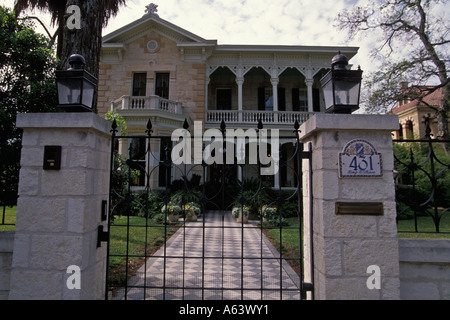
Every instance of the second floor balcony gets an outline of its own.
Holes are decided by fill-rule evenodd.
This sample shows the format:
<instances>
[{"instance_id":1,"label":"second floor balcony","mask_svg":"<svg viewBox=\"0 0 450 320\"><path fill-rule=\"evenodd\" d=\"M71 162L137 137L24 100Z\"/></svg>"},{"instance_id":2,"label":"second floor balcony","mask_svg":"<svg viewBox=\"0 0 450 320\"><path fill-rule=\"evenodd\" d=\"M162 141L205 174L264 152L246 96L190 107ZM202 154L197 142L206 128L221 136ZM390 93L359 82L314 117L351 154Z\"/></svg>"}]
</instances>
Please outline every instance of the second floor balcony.
<instances>
[{"instance_id":1,"label":"second floor balcony","mask_svg":"<svg viewBox=\"0 0 450 320\"><path fill-rule=\"evenodd\" d=\"M291 128L296 121L300 124L308 120L315 112L299 111L250 110L245 108L242 110L205 110L205 116L204 120L206 124L220 124L223 119L226 123L234 126L241 125L254 125L260 120L266 125L273 125L281 127ZM145 113L149 116L161 116L159 117L181 120L179 119L189 118L189 114L183 114L181 102L162 98L156 95L148 96L135 96L125 95L111 102L111 109L129 117L133 115L141 115Z\"/></svg>"},{"instance_id":2,"label":"second floor balcony","mask_svg":"<svg viewBox=\"0 0 450 320\"><path fill-rule=\"evenodd\" d=\"M111 109L124 117L128 127L132 130L142 130L137 128L143 127L145 128L149 119L154 123L152 124L159 123L158 130L171 130L182 127L185 120L191 121L190 116L182 113L182 103L177 101L166 99L156 95L148 96L136 96L124 95L111 102ZM161 132L156 133L160 134Z\"/></svg>"},{"instance_id":3,"label":"second floor balcony","mask_svg":"<svg viewBox=\"0 0 450 320\"><path fill-rule=\"evenodd\" d=\"M112 110L158 110L174 114L182 114L182 103L180 102L162 98L156 95L148 96L133 96L125 95L117 99L112 102Z\"/></svg>"}]
</instances>

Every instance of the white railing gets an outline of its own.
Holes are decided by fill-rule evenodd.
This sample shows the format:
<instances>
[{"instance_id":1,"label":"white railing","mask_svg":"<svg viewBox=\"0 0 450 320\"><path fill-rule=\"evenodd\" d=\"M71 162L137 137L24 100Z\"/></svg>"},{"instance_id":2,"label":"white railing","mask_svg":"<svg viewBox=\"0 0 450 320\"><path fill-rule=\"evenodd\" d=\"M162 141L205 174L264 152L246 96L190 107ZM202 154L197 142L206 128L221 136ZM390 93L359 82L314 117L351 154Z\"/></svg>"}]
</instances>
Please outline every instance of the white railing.
<instances>
[{"instance_id":1,"label":"white railing","mask_svg":"<svg viewBox=\"0 0 450 320\"><path fill-rule=\"evenodd\" d=\"M120 98L112 102L112 109L115 110L162 110L171 113L177 114L181 114L182 112L181 108L182 104L181 102L165 99L158 96L129 96L125 95Z\"/></svg>"},{"instance_id":2,"label":"white railing","mask_svg":"<svg viewBox=\"0 0 450 320\"><path fill-rule=\"evenodd\" d=\"M219 123L223 120L227 123L257 123L261 119L264 124L294 124L296 120L300 124L308 120L312 113L307 112L287 111L269 111L247 110L237 111L239 110L206 110L206 123Z\"/></svg>"}]
</instances>

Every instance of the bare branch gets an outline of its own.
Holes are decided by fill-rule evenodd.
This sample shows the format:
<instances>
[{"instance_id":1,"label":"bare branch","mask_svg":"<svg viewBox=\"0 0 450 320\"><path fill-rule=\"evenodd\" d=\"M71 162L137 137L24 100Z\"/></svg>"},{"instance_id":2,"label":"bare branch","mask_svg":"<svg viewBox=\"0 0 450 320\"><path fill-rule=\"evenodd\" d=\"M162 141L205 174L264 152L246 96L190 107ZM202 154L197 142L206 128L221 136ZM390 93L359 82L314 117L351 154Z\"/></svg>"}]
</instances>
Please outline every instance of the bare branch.
<instances>
[{"instance_id":1,"label":"bare branch","mask_svg":"<svg viewBox=\"0 0 450 320\"><path fill-rule=\"evenodd\" d=\"M50 39L52 38L52 36L46 26L38 17L34 16L27 16L23 18L17 18L17 20L26 20L33 19L38 21L44 29L45 30L47 34Z\"/></svg>"}]
</instances>

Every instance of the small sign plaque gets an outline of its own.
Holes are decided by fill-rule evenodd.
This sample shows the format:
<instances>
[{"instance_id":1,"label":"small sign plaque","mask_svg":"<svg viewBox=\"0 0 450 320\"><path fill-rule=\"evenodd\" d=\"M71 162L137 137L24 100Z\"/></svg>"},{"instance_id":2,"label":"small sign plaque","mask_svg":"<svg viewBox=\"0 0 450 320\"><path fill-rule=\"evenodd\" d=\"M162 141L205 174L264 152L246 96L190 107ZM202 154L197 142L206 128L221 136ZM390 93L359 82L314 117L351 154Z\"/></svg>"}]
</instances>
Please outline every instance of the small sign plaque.
<instances>
[{"instance_id":1,"label":"small sign plaque","mask_svg":"<svg viewBox=\"0 0 450 320\"><path fill-rule=\"evenodd\" d=\"M339 177L342 178L354 177L367 178L375 178L382 177L382 156L376 150L372 144L367 141L360 139L356 139L347 143L343 150L339 155Z\"/></svg>"}]
</instances>

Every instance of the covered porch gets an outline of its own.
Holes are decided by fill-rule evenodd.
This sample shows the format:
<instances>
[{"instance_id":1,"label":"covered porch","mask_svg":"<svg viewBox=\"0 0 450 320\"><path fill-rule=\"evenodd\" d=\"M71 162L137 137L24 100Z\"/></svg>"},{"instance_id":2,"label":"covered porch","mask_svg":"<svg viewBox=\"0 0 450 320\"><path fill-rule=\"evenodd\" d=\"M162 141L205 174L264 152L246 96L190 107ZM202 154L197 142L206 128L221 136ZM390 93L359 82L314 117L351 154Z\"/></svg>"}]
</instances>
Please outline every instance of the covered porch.
<instances>
[{"instance_id":1,"label":"covered porch","mask_svg":"<svg viewBox=\"0 0 450 320\"><path fill-rule=\"evenodd\" d=\"M280 62L287 63L275 55L264 64L256 65L254 60L248 66L242 62L235 65L231 63L218 65L211 61L207 68L205 108L205 124L212 124L219 123L223 120L228 124L238 124L243 125L256 123L261 119L263 123L280 127L291 127L296 122L303 123L314 113L323 111L323 96L320 84L320 79L328 70L324 67L315 66L303 67L293 63L279 66Z\"/></svg>"}]
</instances>

